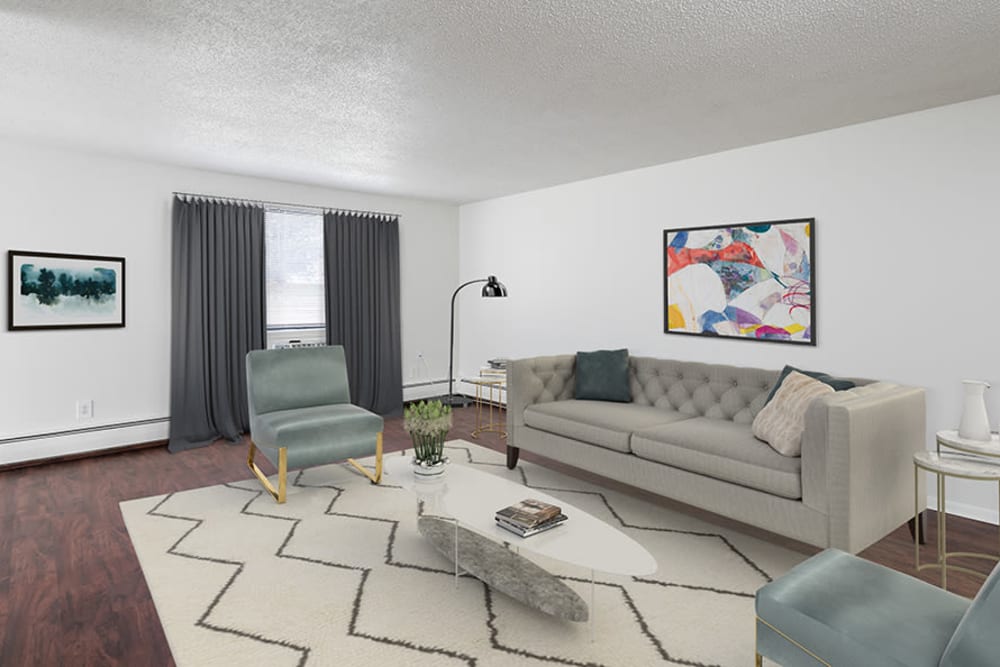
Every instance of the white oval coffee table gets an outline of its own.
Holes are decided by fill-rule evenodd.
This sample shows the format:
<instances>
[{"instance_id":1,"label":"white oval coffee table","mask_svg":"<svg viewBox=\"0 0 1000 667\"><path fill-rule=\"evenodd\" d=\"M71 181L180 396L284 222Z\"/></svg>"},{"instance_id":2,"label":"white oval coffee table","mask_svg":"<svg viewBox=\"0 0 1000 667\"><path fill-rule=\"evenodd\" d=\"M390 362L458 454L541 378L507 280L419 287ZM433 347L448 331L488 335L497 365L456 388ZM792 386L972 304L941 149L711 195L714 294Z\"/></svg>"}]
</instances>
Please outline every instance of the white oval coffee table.
<instances>
[{"instance_id":1,"label":"white oval coffee table","mask_svg":"<svg viewBox=\"0 0 1000 667\"><path fill-rule=\"evenodd\" d=\"M450 464L441 479L432 481L418 479L411 469L410 456L389 456L384 460L384 483L400 486L413 492L425 502L424 514L447 518L454 522L454 536L446 549L428 533L433 532L440 538L440 530L421 531L447 556L454 561L457 575L460 567L494 587L528 604L536 605L497 585L510 577L493 578L490 571L476 563L462 562L462 553L452 554L446 551L461 548L460 527L497 545L509 546L515 555L528 552L591 570L591 608L593 606L594 571L620 575L643 576L657 572L657 562L644 547L623 532L563 500L511 480L456 463ZM496 525L495 511L530 497L560 506L569 519L556 528L525 538L520 537ZM575 620L584 620L561 614L554 614Z\"/></svg>"}]
</instances>

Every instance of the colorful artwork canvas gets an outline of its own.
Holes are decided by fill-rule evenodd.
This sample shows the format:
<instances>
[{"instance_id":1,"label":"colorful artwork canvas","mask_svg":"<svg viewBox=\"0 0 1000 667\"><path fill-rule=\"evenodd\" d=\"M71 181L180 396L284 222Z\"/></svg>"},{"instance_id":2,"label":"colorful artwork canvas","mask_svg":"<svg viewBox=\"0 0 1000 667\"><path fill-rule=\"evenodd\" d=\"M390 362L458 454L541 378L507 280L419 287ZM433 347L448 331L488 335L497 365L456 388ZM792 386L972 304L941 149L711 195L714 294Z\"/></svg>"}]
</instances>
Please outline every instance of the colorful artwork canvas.
<instances>
[{"instance_id":1,"label":"colorful artwork canvas","mask_svg":"<svg viewBox=\"0 0 1000 667\"><path fill-rule=\"evenodd\" d=\"M124 277L125 258L19 251L9 251L8 330L58 328L125 327Z\"/></svg>"},{"instance_id":2,"label":"colorful artwork canvas","mask_svg":"<svg viewBox=\"0 0 1000 667\"><path fill-rule=\"evenodd\" d=\"M665 309L664 325L666 333L726 337L772 342L816 345L815 276L815 219L797 219L672 230L664 230Z\"/></svg>"}]
</instances>

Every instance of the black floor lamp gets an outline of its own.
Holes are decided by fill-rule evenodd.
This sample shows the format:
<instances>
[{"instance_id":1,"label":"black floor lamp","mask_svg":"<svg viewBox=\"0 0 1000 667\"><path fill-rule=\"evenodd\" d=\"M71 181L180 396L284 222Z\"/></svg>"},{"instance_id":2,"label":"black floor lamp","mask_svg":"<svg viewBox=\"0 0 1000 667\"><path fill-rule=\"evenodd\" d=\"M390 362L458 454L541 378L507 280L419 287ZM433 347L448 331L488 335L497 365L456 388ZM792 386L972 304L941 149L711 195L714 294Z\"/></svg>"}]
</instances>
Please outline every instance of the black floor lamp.
<instances>
[{"instance_id":1,"label":"black floor lamp","mask_svg":"<svg viewBox=\"0 0 1000 667\"><path fill-rule=\"evenodd\" d=\"M453 391L453 382L454 378L453 367L455 316L455 299L460 290L469 285L477 283L487 283L482 287L481 297L507 297L507 289L502 283L498 282L496 276L490 276L486 279L471 280L460 285L454 292L451 299L450 343L449 364L448 393L442 400L443 404L463 407L469 405L470 401L468 397L461 395L456 395Z\"/></svg>"}]
</instances>

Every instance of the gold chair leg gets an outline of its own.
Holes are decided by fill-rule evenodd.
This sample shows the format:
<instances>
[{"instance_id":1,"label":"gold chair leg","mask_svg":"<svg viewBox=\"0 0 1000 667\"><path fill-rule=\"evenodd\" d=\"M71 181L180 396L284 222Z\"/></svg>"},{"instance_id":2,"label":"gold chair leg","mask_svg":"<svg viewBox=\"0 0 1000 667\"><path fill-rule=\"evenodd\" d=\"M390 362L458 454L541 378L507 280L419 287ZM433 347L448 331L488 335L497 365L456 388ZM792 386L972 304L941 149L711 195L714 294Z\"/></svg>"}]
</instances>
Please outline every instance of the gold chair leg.
<instances>
[{"instance_id":1,"label":"gold chair leg","mask_svg":"<svg viewBox=\"0 0 1000 667\"><path fill-rule=\"evenodd\" d=\"M383 436L383 432L377 432L376 451L375 473L373 474L366 468L359 464L353 459L348 459L348 462L368 478L373 484L379 484L381 480L382 472Z\"/></svg>"},{"instance_id":2,"label":"gold chair leg","mask_svg":"<svg viewBox=\"0 0 1000 667\"><path fill-rule=\"evenodd\" d=\"M755 663L755 667L761 667L763 666L763 662L761 654L757 653L756 654Z\"/></svg>"},{"instance_id":3,"label":"gold chair leg","mask_svg":"<svg viewBox=\"0 0 1000 667\"><path fill-rule=\"evenodd\" d=\"M250 443L247 462L248 466L271 496L275 499L278 504L282 504L286 502L287 479L287 448L283 448L279 449L278 481L278 489L275 488L255 463L256 446L251 439Z\"/></svg>"}]
</instances>

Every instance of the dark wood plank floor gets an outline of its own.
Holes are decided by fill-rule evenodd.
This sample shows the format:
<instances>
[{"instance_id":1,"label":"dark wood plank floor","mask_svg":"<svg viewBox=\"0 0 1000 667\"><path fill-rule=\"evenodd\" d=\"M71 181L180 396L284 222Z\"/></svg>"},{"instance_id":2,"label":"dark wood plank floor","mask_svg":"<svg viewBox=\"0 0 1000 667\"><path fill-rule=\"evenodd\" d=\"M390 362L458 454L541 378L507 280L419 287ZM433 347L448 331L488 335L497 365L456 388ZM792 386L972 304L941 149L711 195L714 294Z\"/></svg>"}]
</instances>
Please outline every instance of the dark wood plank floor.
<instances>
[{"instance_id":1,"label":"dark wood plank floor","mask_svg":"<svg viewBox=\"0 0 1000 667\"><path fill-rule=\"evenodd\" d=\"M8 471L0 473L0 665L173 665L171 654L118 508L119 501L244 479L250 476L245 466L245 444L218 443L210 447L170 456L163 446ZM963 551L996 551L997 527L949 515L949 547ZM913 575L913 545L904 525L860 555ZM667 506L684 507L523 452L522 457L637 494ZM389 419L385 431L386 451L396 451L410 446L399 419ZM473 408L457 410L451 438L468 438L474 422ZM950 589L966 596L974 596L982 579L958 574L949 576ZM741 525L741 529L809 554L818 550ZM930 560L935 539L933 515L921 557ZM484 434L477 442L501 450L505 444L496 435ZM685 507L688 511L718 523L737 525L724 518ZM938 574L926 571L920 577L937 584ZM973 563L980 570L989 570L989 564Z\"/></svg>"}]
</instances>

